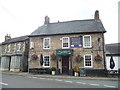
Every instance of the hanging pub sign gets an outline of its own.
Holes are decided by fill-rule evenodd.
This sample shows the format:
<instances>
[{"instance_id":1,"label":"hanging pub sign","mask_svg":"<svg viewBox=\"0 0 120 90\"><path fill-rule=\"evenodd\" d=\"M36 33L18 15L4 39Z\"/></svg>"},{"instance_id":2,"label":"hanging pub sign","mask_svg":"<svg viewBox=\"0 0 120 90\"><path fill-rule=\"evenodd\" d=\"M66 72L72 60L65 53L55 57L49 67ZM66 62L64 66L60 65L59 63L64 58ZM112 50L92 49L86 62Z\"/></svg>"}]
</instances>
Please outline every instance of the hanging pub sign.
<instances>
[{"instance_id":1,"label":"hanging pub sign","mask_svg":"<svg viewBox=\"0 0 120 90\"><path fill-rule=\"evenodd\" d=\"M82 37L71 37L70 40L70 47L81 47L82 45Z\"/></svg>"}]
</instances>

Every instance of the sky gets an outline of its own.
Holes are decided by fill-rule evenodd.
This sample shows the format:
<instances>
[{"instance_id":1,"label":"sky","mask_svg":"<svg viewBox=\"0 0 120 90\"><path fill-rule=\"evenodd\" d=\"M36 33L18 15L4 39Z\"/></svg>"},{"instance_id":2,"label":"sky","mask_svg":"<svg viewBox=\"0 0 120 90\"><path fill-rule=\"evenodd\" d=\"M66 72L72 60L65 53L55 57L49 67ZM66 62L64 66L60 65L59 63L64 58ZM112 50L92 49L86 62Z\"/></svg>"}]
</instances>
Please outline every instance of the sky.
<instances>
[{"instance_id":1,"label":"sky","mask_svg":"<svg viewBox=\"0 0 120 90\"><path fill-rule=\"evenodd\" d=\"M99 11L100 18L103 24L106 31L107 31L105 34L105 42L106 44L113 43L117 43L118 41L118 4L119 0L0 0L0 43L4 41L4 39L5 35L9 34L13 38L17 37L31 34L36 29L44 24L44 18L46 15L49 16L51 24L53 22L58 22L58 19L60 22L67 21L76 20L93 19L94 17L94 13L96 10L100 10Z\"/></svg>"}]
</instances>

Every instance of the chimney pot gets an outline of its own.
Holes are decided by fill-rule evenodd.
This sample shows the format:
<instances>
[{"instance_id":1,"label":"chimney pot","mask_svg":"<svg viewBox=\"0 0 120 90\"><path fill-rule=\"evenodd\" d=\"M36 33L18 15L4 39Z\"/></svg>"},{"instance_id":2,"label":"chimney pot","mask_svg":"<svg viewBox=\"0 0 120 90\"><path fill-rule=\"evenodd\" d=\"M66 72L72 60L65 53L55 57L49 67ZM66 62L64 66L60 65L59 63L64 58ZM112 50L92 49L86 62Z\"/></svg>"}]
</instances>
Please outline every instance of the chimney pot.
<instances>
[{"instance_id":1,"label":"chimney pot","mask_svg":"<svg viewBox=\"0 0 120 90\"><path fill-rule=\"evenodd\" d=\"M49 24L50 23L50 19L47 15L45 18L44 24Z\"/></svg>"},{"instance_id":2,"label":"chimney pot","mask_svg":"<svg viewBox=\"0 0 120 90\"><path fill-rule=\"evenodd\" d=\"M96 10L94 15L94 19L97 21L101 20L99 18L99 12L100 11Z\"/></svg>"},{"instance_id":3,"label":"chimney pot","mask_svg":"<svg viewBox=\"0 0 120 90\"><path fill-rule=\"evenodd\" d=\"M8 36L8 33L5 37L5 41L8 40L12 39L11 38L10 33Z\"/></svg>"}]
</instances>

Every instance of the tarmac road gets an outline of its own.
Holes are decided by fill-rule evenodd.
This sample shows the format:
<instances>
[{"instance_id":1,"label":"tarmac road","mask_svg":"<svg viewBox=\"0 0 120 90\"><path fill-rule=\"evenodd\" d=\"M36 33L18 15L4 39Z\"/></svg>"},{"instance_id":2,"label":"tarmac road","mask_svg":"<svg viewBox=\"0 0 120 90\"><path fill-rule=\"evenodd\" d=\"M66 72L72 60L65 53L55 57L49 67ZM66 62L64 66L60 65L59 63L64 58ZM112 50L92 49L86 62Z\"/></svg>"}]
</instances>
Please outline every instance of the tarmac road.
<instances>
[{"instance_id":1,"label":"tarmac road","mask_svg":"<svg viewBox=\"0 0 120 90\"><path fill-rule=\"evenodd\" d=\"M28 77L27 75L25 76L16 75L2 74L2 82L0 82L0 83L2 86L2 88L112 88L112 89L114 88L118 88L118 81L108 80L86 80L82 79L70 78L55 78L57 77L53 78L48 77L32 76L29 75Z\"/></svg>"}]
</instances>

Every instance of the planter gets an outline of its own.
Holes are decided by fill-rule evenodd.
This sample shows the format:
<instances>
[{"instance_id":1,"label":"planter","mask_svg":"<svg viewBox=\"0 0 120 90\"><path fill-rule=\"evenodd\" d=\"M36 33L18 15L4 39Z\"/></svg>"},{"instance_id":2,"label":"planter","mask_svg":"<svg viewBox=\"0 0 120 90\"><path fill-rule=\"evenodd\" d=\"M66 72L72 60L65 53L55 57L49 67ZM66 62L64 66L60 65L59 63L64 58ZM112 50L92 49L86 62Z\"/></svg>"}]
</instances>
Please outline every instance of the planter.
<instances>
[{"instance_id":1,"label":"planter","mask_svg":"<svg viewBox=\"0 0 120 90\"><path fill-rule=\"evenodd\" d=\"M78 72L74 72L74 76L78 77L76 76L78 76Z\"/></svg>"},{"instance_id":2,"label":"planter","mask_svg":"<svg viewBox=\"0 0 120 90\"><path fill-rule=\"evenodd\" d=\"M52 71L52 75L55 75L55 71Z\"/></svg>"}]
</instances>

